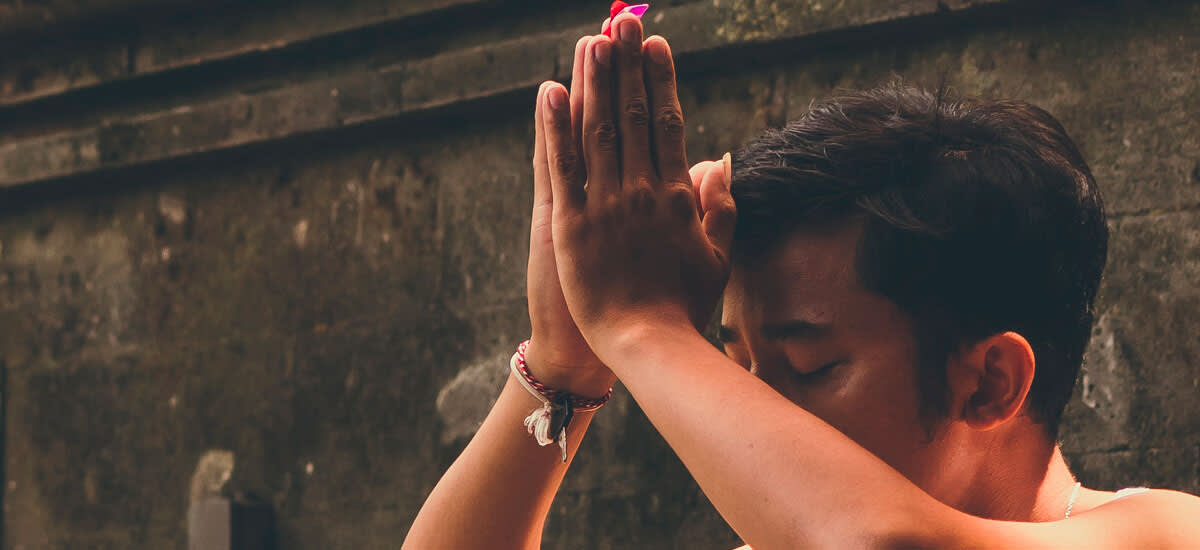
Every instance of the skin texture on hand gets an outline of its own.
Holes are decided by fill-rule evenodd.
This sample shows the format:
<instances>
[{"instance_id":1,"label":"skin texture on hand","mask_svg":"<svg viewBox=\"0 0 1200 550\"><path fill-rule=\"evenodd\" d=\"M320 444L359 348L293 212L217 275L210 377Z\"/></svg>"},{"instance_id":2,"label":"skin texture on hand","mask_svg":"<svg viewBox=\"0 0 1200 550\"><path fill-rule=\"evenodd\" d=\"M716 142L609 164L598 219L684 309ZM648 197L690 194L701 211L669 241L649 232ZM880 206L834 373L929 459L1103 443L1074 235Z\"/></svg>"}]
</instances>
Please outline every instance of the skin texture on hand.
<instances>
[{"instance_id":1,"label":"skin texture on hand","mask_svg":"<svg viewBox=\"0 0 1200 550\"><path fill-rule=\"evenodd\" d=\"M526 360L530 368L541 381L552 387L587 396L597 396L604 393L615 378L590 349L569 314L558 277L552 238L553 203L543 121L545 93L549 83L544 83L539 90L535 110L535 141L533 155L534 189L527 282L527 291L532 334ZM582 98L581 81L583 49L589 37L584 37L577 44L572 93ZM582 117L582 107L576 113Z\"/></svg>"},{"instance_id":2,"label":"skin texture on hand","mask_svg":"<svg viewBox=\"0 0 1200 550\"><path fill-rule=\"evenodd\" d=\"M535 139L533 161L535 181L534 202L531 220L530 251L527 280L531 324L533 333L527 358L531 368L541 380L551 386L583 395L601 395L615 378L594 354L580 333L569 313L558 277L552 234L554 205L547 151L545 117L545 92L555 83L547 81L539 88L535 113ZM720 202L719 189L724 181L728 181L728 160L722 162L706 161L698 163L688 171L688 181L693 191L696 215L703 218L702 204L712 207ZM586 36L577 41L569 101L571 117L570 126L575 158L583 158L582 139L585 81L584 73L588 46L596 37ZM673 105L677 108L671 81ZM709 190L702 198L701 189Z\"/></svg>"},{"instance_id":3,"label":"skin texture on hand","mask_svg":"<svg viewBox=\"0 0 1200 550\"><path fill-rule=\"evenodd\" d=\"M547 104L543 119L553 198L553 241L560 282L572 317L595 352L603 358L603 348L623 333L646 324L673 323L704 325L711 314L729 273L729 251L735 215L723 161L721 170L707 169L698 190L694 189L686 158L683 120L676 91L675 72L668 44L659 36L643 42L640 20L625 13L613 21L615 40L602 36L590 38L583 56L582 126L573 124L573 106L562 88L551 84L545 91ZM582 157L574 146L575 128L581 128Z\"/></svg>"}]
</instances>

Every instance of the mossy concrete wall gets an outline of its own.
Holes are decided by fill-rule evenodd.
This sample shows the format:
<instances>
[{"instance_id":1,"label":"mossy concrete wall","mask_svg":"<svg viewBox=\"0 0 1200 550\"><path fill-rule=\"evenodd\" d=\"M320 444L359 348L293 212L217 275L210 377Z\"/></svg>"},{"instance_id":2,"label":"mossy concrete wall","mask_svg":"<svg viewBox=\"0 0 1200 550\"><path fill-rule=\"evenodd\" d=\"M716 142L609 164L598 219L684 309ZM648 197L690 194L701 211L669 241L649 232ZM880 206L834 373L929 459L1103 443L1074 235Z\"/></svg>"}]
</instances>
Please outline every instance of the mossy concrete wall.
<instances>
[{"instance_id":1,"label":"mossy concrete wall","mask_svg":"<svg viewBox=\"0 0 1200 550\"><path fill-rule=\"evenodd\" d=\"M433 484L463 446L497 392L511 348L528 333L523 274L531 199L532 103L540 80L568 78L573 37L596 31L607 7L596 2L392 1L261 3L98 1L0 4L0 365L3 369L3 544L5 548L184 548L192 478L206 482L208 458L231 451L234 465L226 490L252 493L272 503L285 549L395 548ZM1093 344L1062 429L1066 457L1086 485L1109 489L1141 484L1200 491L1200 107L1200 4L1194 2L1064 2L1053 6L1005 1L676 1L655 4L646 26L675 44L692 160L717 158L835 89L875 84L894 75L932 87L944 81L964 94L1025 99L1051 110L1079 143L1104 191L1113 233ZM626 393L619 392L597 420L554 506L547 529L546 548L722 548L737 541Z\"/></svg>"}]
</instances>

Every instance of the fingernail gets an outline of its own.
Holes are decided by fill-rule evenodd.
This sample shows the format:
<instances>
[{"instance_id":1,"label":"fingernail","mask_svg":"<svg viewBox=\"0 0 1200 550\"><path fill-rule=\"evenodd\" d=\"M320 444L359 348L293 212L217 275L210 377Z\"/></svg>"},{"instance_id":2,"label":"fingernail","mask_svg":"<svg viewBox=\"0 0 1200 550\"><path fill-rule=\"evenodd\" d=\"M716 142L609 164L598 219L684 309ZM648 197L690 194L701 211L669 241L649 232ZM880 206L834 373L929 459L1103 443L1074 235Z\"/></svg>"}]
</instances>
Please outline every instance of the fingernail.
<instances>
[{"instance_id":1,"label":"fingernail","mask_svg":"<svg viewBox=\"0 0 1200 550\"><path fill-rule=\"evenodd\" d=\"M565 93L561 87L555 86L547 91L548 96L548 100L552 109L557 110L561 109L564 106L566 99Z\"/></svg>"},{"instance_id":2,"label":"fingernail","mask_svg":"<svg viewBox=\"0 0 1200 550\"><path fill-rule=\"evenodd\" d=\"M593 51L596 62L602 66L606 67L609 66L611 57L611 45L609 41L605 39L597 41Z\"/></svg>"},{"instance_id":3,"label":"fingernail","mask_svg":"<svg viewBox=\"0 0 1200 550\"><path fill-rule=\"evenodd\" d=\"M631 45L640 45L640 39L638 29L639 22L635 18L627 18L621 21L618 29L619 39L625 43Z\"/></svg>"},{"instance_id":4,"label":"fingernail","mask_svg":"<svg viewBox=\"0 0 1200 550\"><path fill-rule=\"evenodd\" d=\"M732 179L732 160L731 153L727 152L723 157L723 165L725 180L727 186L731 185Z\"/></svg>"},{"instance_id":5,"label":"fingernail","mask_svg":"<svg viewBox=\"0 0 1200 550\"><path fill-rule=\"evenodd\" d=\"M664 38L663 40L652 40L650 45L648 47L650 56L653 61L659 64L665 64L669 63L669 59L670 51L667 43Z\"/></svg>"}]
</instances>

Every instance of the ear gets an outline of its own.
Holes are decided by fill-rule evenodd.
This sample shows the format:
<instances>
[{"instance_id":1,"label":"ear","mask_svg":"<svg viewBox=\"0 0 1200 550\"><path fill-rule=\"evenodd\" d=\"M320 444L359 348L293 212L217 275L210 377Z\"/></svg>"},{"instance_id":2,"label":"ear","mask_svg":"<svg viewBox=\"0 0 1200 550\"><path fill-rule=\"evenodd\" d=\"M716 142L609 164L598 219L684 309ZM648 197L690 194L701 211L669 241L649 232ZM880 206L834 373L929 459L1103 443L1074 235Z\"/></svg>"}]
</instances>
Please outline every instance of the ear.
<instances>
[{"instance_id":1,"label":"ear","mask_svg":"<svg viewBox=\"0 0 1200 550\"><path fill-rule=\"evenodd\" d=\"M959 418L976 430L988 430L998 427L1019 414L1025 404L1035 372L1036 363L1032 348L1023 336L1015 332L1005 332L988 337L953 357L947 365L953 408Z\"/></svg>"}]
</instances>

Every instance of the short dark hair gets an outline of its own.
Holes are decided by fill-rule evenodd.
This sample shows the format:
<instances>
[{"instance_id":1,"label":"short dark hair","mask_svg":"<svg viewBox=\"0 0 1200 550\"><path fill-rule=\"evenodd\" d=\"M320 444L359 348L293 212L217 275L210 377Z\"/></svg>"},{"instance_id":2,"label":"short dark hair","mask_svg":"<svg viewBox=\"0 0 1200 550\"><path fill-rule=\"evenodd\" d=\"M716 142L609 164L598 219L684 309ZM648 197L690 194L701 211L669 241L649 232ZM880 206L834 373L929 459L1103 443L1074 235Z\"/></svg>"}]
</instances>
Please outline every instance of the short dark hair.
<instances>
[{"instance_id":1,"label":"short dark hair","mask_svg":"<svg viewBox=\"0 0 1200 550\"><path fill-rule=\"evenodd\" d=\"M812 104L808 112L780 129L768 130L735 154L731 191L739 211L734 243L735 263L766 253L794 231L860 218L864 229L856 256L857 276L864 287L893 301L913 319L918 346L919 392L924 420L945 418L947 411L946 358L963 345L1006 331L1017 331L1030 342L1038 362L1028 400L1034 421L1043 423L1051 440L1057 439L1059 419L1072 392L1092 326L1093 305L1107 253L1108 232L1101 196L1090 170L1060 123L1045 110L1022 101L953 98L944 88L930 92L896 82L866 90L849 92Z\"/></svg>"}]
</instances>

